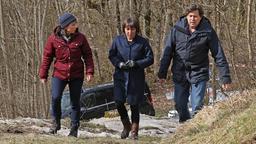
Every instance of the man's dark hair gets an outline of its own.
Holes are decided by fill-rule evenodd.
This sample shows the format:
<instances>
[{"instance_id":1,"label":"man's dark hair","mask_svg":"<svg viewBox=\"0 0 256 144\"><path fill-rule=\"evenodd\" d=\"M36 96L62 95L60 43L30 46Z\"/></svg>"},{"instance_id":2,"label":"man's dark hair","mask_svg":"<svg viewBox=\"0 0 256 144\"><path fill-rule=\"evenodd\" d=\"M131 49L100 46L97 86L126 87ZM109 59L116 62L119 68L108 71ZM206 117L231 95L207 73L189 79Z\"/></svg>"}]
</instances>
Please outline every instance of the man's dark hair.
<instances>
[{"instance_id":1,"label":"man's dark hair","mask_svg":"<svg viewBox=\"0 0 256 144\"><path fill-rule=\"evenodd\" d=\"M190 12L198 10L199 12L200 17L202 17L204 14L204 12L201 6L197 4L194 3L190 5L185 9L184 14L186 17Z\"/></svg>"},{"instance_id":2,"label":"man's dark hair","mask_svg":"<svg viewBox=\"0 0 256 144\"><path fill-rule=\"evenodd\" d=\"M138 20L137 19L133 17L128 17L130 18L125 19L122 25L122 29L125 34L125 27L129 26L136 29L136 33L139 34L140 33L140 29Z\"/></svg>"}]
</instances>

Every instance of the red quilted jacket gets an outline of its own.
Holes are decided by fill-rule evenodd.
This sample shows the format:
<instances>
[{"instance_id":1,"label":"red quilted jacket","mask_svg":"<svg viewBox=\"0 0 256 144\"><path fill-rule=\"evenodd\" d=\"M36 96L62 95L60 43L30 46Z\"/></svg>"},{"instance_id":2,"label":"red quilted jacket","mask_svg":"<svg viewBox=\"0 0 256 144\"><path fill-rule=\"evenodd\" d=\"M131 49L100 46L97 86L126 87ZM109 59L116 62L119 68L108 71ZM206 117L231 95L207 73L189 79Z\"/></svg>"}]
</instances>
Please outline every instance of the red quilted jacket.
<instances>
[{"instance_id":1,"label":"red quilted jacket","mask_svg":"<svg viewBox=\"0 0 256 144\"><path fill-rule=\"evenodd\" d=\"M81 33L77 31L72 37L70 41L66 42L63 38L58 35L58 31L50 35L45 46L43 54L43 59L40 68L39 73L39 77L42 79L47 79L48 75L48 71L53 60L55 60L54 63L54 67L53 76L59 78L63 80L68 80L78 78L84 78L84 72L88 75L93 75L94 73L94 66L91 49L87 41L85 36ZM84 65L85 63L86 71L84 71L84 70ZM55 30L56 31L57 27Z\"/></svg>"}]
</instances>

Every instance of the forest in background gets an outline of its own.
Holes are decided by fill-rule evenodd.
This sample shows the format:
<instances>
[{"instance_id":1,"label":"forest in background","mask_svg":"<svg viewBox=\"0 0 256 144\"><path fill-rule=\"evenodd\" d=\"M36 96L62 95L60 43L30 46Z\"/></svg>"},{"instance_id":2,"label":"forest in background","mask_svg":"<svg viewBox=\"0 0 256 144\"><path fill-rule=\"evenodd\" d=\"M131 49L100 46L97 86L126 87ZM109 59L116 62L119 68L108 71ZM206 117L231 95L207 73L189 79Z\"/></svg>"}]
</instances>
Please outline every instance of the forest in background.
<instances>
[{"instance_id":1,"label":"forest in background","mask_svg":"<svg viewBox=\"0 0 256 144\"><path fill-rule=\"evenodd\" d=\"M0 0L0 57L2 60L0 62L0 113L1 117L10 118L14 118L18 116L44 118L49 117L50 93L50 78L47 85L42 85L39 80L38 73L39 68L42 57L43 48L47 38L53 31L54 27L58 24L58 16L65 12L71 12L78 18L79 24L79 30L86 35L93 51L95 66L95 79L92 84L97 84L111 81L112 77L113 68L108 59L108 50L114 36L122 33L121 27L122 20L128 16L134 16L139 19L142 35L148 38L153 49L155 58L155 64L146 70L147 78L152 83L156 82L160 59L166 36L179 17L183 15L183 11L186 6L193 2L201 4L205 12L205 16L209 18L218 35L230 65L230 69L232 73L233 88L237 90L254 89L256 85L255 58L254 60L256 41L256 2L252 0L239 0L235 1L229 0L7 0L9 1ZM213 65L212 70L214 71L213 78L213 88L217 87L216 77L217 71Z\"/></svg>"}]
</instances>

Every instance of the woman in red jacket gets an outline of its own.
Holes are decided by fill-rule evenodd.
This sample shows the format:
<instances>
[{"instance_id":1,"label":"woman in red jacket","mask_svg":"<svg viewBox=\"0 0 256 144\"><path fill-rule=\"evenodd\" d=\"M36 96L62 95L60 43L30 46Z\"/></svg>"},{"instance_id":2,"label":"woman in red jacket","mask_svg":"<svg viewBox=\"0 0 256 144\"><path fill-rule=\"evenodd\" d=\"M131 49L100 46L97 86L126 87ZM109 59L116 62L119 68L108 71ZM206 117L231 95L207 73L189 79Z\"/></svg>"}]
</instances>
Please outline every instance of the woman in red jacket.
<instances>
[{"instance_id":1,"label":"woman in red jacket","mask_svg":"<svg viewBox=\"0 0 256 144\"><path fill-rule=\"evenodd\" d=\"M89 82L93 77L94 71L94 67L91 49L85 37L82 33L78 32L78 25L76 17L69 13L65 13L59 17L59 25L54 29L54 33L50 35L45 46L43 56L42 62L39 73L40 79L42 83L47 83L48 71L52 62L55 57L54 66L52 81L52 112L53 124L50 130L50 133L55 134L61 127L60 121L61 117L61 102L62 94L66 85L69 85L71 105L72 106L71 119L71 128L69 136L73 136L77 137L78 130L80 117L80 99L81 89L83 82L85 72L86 74L86 80ZM84 72L84 64L87 70Z\"/></svg>"}]
</instances>

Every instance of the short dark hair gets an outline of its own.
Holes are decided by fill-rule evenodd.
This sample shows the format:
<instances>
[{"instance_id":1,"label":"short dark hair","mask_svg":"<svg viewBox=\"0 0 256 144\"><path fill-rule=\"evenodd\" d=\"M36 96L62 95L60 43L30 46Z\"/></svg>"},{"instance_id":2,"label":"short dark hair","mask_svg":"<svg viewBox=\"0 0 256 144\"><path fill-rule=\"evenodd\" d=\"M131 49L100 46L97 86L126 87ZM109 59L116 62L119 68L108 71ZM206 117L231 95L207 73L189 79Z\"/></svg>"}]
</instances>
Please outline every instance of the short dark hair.
<instances>
[{"instance_id":1,"label":"short dark hair","mask_svg":"<svg viewBox=\"0 0 256 144\"><path fill-rule=\"evenodd\" d=\"M136 29L136 32L137 34L140 33L140 28L139 23L137 19L138 18L133 17L129 17L127 18L123 21L122 28L122 29L125 34L125 27L129 26Z\"/></svg>"},{"instance_id":2,"label":"short dark hair","mask_svg":"<svg viewBox=\"0 0 256 144\"><path fill-rule=\"evenodd\" d=\"M192 3L194 4L192 4L185 8L184 15L187 16L190 12L198 10L199 12L200 17L202 17L204 14L204 12L201 6L198 4Z\"/></svg>"}]
</instances>

